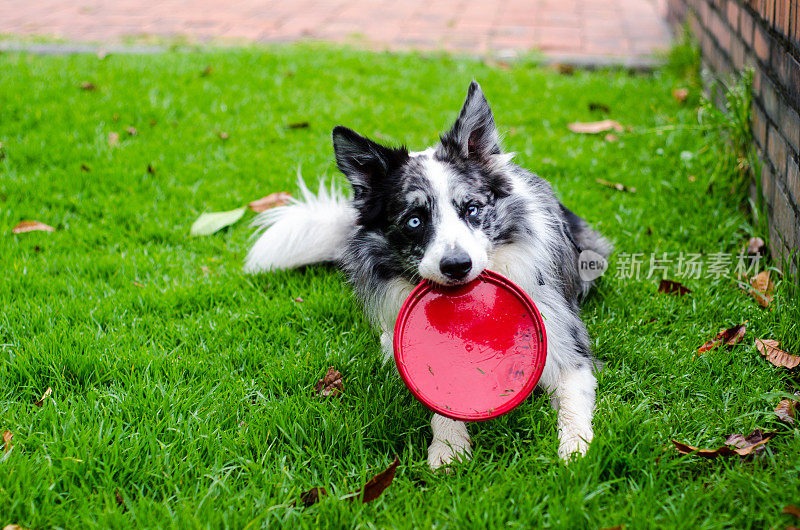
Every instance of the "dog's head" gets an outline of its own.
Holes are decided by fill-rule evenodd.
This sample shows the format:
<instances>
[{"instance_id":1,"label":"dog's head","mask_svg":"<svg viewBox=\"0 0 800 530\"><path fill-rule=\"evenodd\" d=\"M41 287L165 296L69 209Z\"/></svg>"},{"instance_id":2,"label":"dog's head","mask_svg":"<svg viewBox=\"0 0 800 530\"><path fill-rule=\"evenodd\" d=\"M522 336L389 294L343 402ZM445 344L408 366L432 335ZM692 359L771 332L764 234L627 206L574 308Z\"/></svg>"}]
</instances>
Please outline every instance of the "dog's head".
<instances>
[{"instance_id":1,"label":"dog's head","mask_svg":"<svg viewBox=\"0 0 800 530\"><path fill-rule=\"evenodd\" d=\"M421 152L410 153L404 148L384 147L340 125L333 130L333 142L338 166L352 184L359 225L385 243L385 251L392 253L406 277L413 281L423 278L444 285L455 285L473 280L487 267L493 247L507 237L509 228L504 229L498 219L497 203L509 194L511 185L505 173L509 157L502 154L491 110L478 84L472 81L460 114L450 130L442 135L438 145Z\"/></svg>"}]
</instances>

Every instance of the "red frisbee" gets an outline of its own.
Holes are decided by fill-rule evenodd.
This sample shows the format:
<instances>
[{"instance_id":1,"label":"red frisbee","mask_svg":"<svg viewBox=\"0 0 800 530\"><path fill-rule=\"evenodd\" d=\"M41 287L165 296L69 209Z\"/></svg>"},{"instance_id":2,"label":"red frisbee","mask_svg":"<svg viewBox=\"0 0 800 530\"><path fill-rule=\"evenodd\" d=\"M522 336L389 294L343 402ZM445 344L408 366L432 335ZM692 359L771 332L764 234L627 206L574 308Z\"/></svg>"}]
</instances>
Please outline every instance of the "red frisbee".
<instances>
[{"instance_id":1,"label":"red frisbee","mask_svg":"<svg viewBox=\"0 0 800 530\"><path fill-rule=\"evenodd\" d=\"M435 412L457 420L480 421L498 417L520 404L532 392L540 377L546 361L546 336L541 316L529 296L513 282L494 272L485 271L475 280L463 286L443 287L424 280L415 288L403 304L394 331L394 356L401 378L416 398Z\"/></svg>"}]
</instances>

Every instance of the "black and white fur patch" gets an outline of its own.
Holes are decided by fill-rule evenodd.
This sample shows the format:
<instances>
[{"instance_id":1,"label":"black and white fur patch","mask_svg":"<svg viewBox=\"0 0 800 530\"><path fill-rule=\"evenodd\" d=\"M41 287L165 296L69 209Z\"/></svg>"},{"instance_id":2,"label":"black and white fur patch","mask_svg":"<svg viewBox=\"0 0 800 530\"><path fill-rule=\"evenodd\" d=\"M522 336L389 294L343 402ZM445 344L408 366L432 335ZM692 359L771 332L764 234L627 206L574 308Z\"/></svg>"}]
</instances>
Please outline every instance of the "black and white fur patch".
<instances>
[{"instance_id":1,"label":"black and white fur patch","mask_svg":"<svg viewBox=\"0 0 800 530\"><path fill-rule=\"evenodd\" d=\"M385 356L391 358L393 326L403 301L421 278L445 285L467 283L489 268L511 279L529 294L544 317L548 346L547 362L539 384L551 394L551 402L558 411L559 455L566 459L576 452L584 455L591 441L596 382L589 336L579 314L579 301L592 286L578 276L578 252L589 249L607 258L612 245L557 200L548 182L511 162L514 154L502 152L491 109L478 84L473 81L457 120L435 146L416 152L381 145L342 126L334 128L332 137L337 164L354 189L350 200L333 188L314 195L300 182L302 199L260 215L255 224L268 228L259 234L246 259L245 271L256 272L295 267L323 261L335 261L342 267L380 333ZM465 424L436 415L431 422L433 438L427 458L433 469L470 454L469 438Z\"/></svg>"}]
</instances>

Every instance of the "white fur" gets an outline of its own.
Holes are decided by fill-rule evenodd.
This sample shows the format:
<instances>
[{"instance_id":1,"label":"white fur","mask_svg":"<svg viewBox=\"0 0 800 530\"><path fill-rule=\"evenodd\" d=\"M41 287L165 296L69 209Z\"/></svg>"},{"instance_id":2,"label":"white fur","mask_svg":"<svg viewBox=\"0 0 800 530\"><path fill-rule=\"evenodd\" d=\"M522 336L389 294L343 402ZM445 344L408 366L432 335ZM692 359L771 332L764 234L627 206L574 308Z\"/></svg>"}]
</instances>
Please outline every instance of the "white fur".
<instances>
[{"instance_id":1,"label":"white fur","mask_svg":"<svg viewBox=\"0 0 800 530\"><path fill-rule=\"evenodd\" d=\"M469 460L471 453L470 438L465 423L460 421L456 421L438 414L434 414L431 420L433 438L428 450L428 464L433 469L448 465L457 459Z\"/></svg>"},{"instance_id":2,"label":"white fur","mask_svg":"<svg viewBox=\"0 0 800 530\"><path fill-rule=\"evenodd\" d=\"M489 241L484 233L470 229L455 209L448 168L444 164L425 154L423 162L425 171L435 197L436 209L434 213L434 238L420 262L418 270L421 277L440 284L453 283L440 271L440 263L445 256L459 246L469 255L472 262L472 268L467 276L458 283L467 283L475 279L485 269L488 262Z\"/></svg>"},{"instance_id":3,"label":"white fur","mask_svg":"<svg viewBox=\"0 0 800 530\"><path fill-rule=\"evenodd\" d=\"M332 185L329 192L322 184L316 196L309 190L298 174L298 186L301 192L301 200L292 200L290 204L265 211L254 219L253 225L263 229L269 227L265 232L256 231L256 239L245 260L244 271L250 273L281 269L287 269L320 262L336 261L355 222L355 211L350 207L346 198Z\"/></svg>"}]
</instances>

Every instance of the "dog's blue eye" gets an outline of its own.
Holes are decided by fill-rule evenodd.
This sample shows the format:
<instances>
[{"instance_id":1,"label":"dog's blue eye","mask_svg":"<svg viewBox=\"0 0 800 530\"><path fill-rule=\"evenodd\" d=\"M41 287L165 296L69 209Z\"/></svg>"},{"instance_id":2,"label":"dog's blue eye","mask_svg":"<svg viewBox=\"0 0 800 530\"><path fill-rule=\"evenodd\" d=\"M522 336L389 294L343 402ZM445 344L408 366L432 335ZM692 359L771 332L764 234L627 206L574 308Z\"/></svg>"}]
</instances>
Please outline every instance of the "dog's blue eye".
<instances>
[{"instance_id":1,"label":"dog's blue eye","mask_svg":"<svg viewBox=\"0 0 800 530\"><path fill-rule=\"evenodd\" d=\"M475 205L470 205L467 212L469 217L476 217L479 213L480 209L479 207Z\"/></svg>"},{"instance_id":2,"label":"dog's blue eye","mask_svg":"<svg viewBox=\"0 0 800 530\"><path fill-rule=\"evenodd\" d=\"M407 224L410 228L418 228L421 224L421 220L417 217L410 217L412 218L408 219Z\"/></svg>"}]
</instances>

